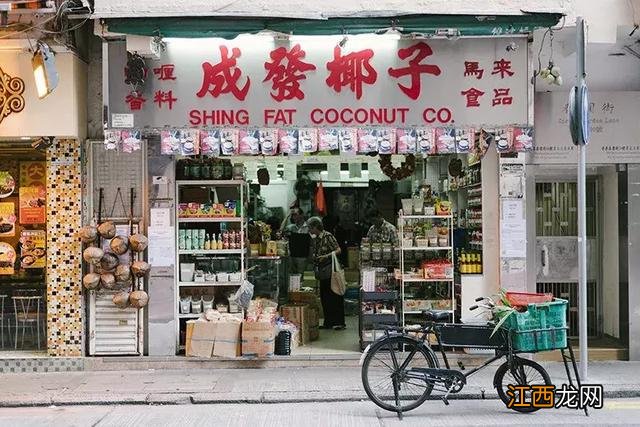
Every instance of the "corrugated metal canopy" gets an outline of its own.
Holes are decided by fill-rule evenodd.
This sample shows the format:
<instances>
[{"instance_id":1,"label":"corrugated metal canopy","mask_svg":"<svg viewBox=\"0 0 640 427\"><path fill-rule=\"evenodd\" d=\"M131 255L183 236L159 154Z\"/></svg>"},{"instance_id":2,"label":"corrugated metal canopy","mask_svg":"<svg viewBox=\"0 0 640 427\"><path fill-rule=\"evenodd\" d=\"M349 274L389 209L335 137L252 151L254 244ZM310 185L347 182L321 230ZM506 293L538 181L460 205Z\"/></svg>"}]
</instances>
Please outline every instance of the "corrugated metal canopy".
<instances>
[{"instance_id":1,"label":"corrugated metal canopy","mask_svg":"<svg viewBox=\"0 0 640 427\"><path fill-rule=\"evenodd\" d=\"M174 0L168 1L146 0L94 0L94 17L100 18L153 17L217 16L234 17L314 19L321 20L332 18L390 17L408 15L500 15L504 16L523 15L532 13L553 14L567 14L572 1L562 0L319 0Z\"/></svg>"}]
</instances>

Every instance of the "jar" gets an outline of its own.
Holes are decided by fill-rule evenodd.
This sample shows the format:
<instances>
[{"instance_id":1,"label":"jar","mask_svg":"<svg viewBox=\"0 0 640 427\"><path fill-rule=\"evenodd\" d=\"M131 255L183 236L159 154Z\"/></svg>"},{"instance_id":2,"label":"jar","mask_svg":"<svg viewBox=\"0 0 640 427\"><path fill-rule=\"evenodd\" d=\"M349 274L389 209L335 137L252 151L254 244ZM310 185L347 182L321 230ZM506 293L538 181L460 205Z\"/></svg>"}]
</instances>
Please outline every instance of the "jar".
<instances>
[{"instance_id":1,"label":"jar","mask_svg":"<svg viewBox=\"0 0 640 427\"><path fill-rule=\"evenodd\" d=\"M190 177L192 179L196 180L201 179L202 173L201 175L202 169L202 165L198 162L193 162L189 169Z\"/></svg>"},{"instance_id":2,"label":"jar","mask_svg":"<svg viewBox=\"0 0 640 427\"><path fill-rule=\"evenodd\" d=\"M211 164L206 160L205 160L202 165L201 171L202 179L207 180L211 179L212 175Z\"/></svg>"},{"instance_id":3,"label":"jar","mask_svg":"<svg viewBox=\"0 0 640 427\"><path fill-rule=\"evenodd\" d=\"M237 163L233 165L232 176L233 174L232 179L235 180L244 180L244 168L243 164Z\"/></svg>"},{"instance_id":4,"label":"jar","mask_svg":"<svg viewBox=\"0 0 640 427\"><path fill-rule=\"evenodd\" d=\"M223 179L224 171L224 167L221 159L214 159L213 161L211 174L213 180L219 180Z\"/></svg>"}]
</instances>

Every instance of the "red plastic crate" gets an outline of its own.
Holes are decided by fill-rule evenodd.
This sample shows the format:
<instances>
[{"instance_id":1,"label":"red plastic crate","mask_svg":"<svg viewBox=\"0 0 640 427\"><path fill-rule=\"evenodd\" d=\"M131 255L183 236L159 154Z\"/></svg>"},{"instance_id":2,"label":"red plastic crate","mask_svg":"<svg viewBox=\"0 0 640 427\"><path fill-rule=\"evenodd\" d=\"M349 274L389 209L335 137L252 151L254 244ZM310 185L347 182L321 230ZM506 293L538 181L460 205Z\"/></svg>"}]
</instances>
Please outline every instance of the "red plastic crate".
<instances>
[{"instance_id":1,"label":"red plastic crate","mask_svg":"<svg viewBox=\"0 0 640 427\"><path fill-rule=\"evenodd\" d=\"M549 302L553 301L553 294L547 293L535 293L513 292L507 291L505 297L513 307L525 307L529 304L534 303L540 303Z\"/></svg>"}]
</instances>

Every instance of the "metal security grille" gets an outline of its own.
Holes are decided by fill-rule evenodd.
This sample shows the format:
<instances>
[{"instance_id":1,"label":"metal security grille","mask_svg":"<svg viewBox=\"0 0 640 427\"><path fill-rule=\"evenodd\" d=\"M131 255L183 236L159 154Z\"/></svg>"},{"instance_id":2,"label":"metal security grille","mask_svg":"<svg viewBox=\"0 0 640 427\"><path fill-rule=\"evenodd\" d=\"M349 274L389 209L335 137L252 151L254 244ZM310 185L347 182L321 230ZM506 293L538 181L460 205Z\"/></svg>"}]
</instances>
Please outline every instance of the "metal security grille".
<instances>
[{"instance_id":1,"label":"metal security grille","mask_svg":"<svg viewBox=\"0 0 640 427\"><path fill-rule=\"evenodd\" d=\"M545 182L536 184L536 236L577 236L577 191L575 182ZM595 214L596 198L596 181L588 181L587 186L587 235L591 237L596 235L597 227L597 218Z\"/></svg>"},{"instance_id":2,"label":"metal security grille","mask_svg":"<svg viewBox=\"0 0 640 427\"><path fill-rule=\"evenodd\" d=\"M144 195L142 194L144 169L143 158L144 149L131 153L125 153L109 150L105 150L102 142L92 142L92 173L93 215L96 219L98 214L99 190L103 188L103 207L102 216L114 219L126 219L130 216L129 195L130 188L134 188L136 192L136 198L134 204L134 217L138 218L142 216ZM124 206L117 195L119 187L124 201Z\"/></svg>"},{"instance_id":3,"label":"metal security grille","mask_svg":"<svg viewBox=\"0 0 640 427\"><path fill-rule=\"evenodd\" d=\"M124 309L124 310L117 308L112 301L113 295L117 292L102 290L97 293L93 293L92 304L94 310L92 326L90 331L91 337L91 355L135 355L139 354L138 338L139 316L138 310L133 308Z\"/></svg>"},{"instance_id":4,"label":"metal security grille","mask_svg":"<svg viewBox=\"0 0 640 427\"><path fill-rule=\"evenodd\" d=\"M542 293L551 293L557 298L568 300L569 309L568 314L568 324L570 337L578 337L578 284L574 282L567 282L563 283L537 283L537 292ZM587 282L587 331L589 337L595 337L599 335L598 318L596 309L597 291L596 282Z\"/></svg>"}]
</instances>

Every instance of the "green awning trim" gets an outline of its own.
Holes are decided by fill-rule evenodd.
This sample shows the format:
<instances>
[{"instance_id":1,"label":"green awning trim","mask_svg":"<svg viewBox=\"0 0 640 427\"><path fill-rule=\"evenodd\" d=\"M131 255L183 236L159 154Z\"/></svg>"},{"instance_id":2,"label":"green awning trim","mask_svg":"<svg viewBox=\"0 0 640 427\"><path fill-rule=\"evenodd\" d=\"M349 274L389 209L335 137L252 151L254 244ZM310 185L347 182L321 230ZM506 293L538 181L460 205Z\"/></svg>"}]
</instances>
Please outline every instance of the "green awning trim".
<instances>
[{"instance_id":1,"label":"green awning trim","mask_svg":"<svg viewBox=\"0 0 640 427\"><path fill-rule=\"evenodd\" d=\"M458 30L460 36L490 36L528 33L537 28L546 28L556 25L561 18L562 14L549 14L533 13L523 15L482 17L470 15L418 15L378 18L332 18L323 20L266 18L208 17L166 18L121 18L105 20L109 32L148 36L160 35L164 37L197 38L209 37L234 38L240 34L253 33L267 30L296 35L325 35L374 33L393 25L405 34L418 33L432 36L438 29L453 28Z\"/></svg>"}]
</instances>

